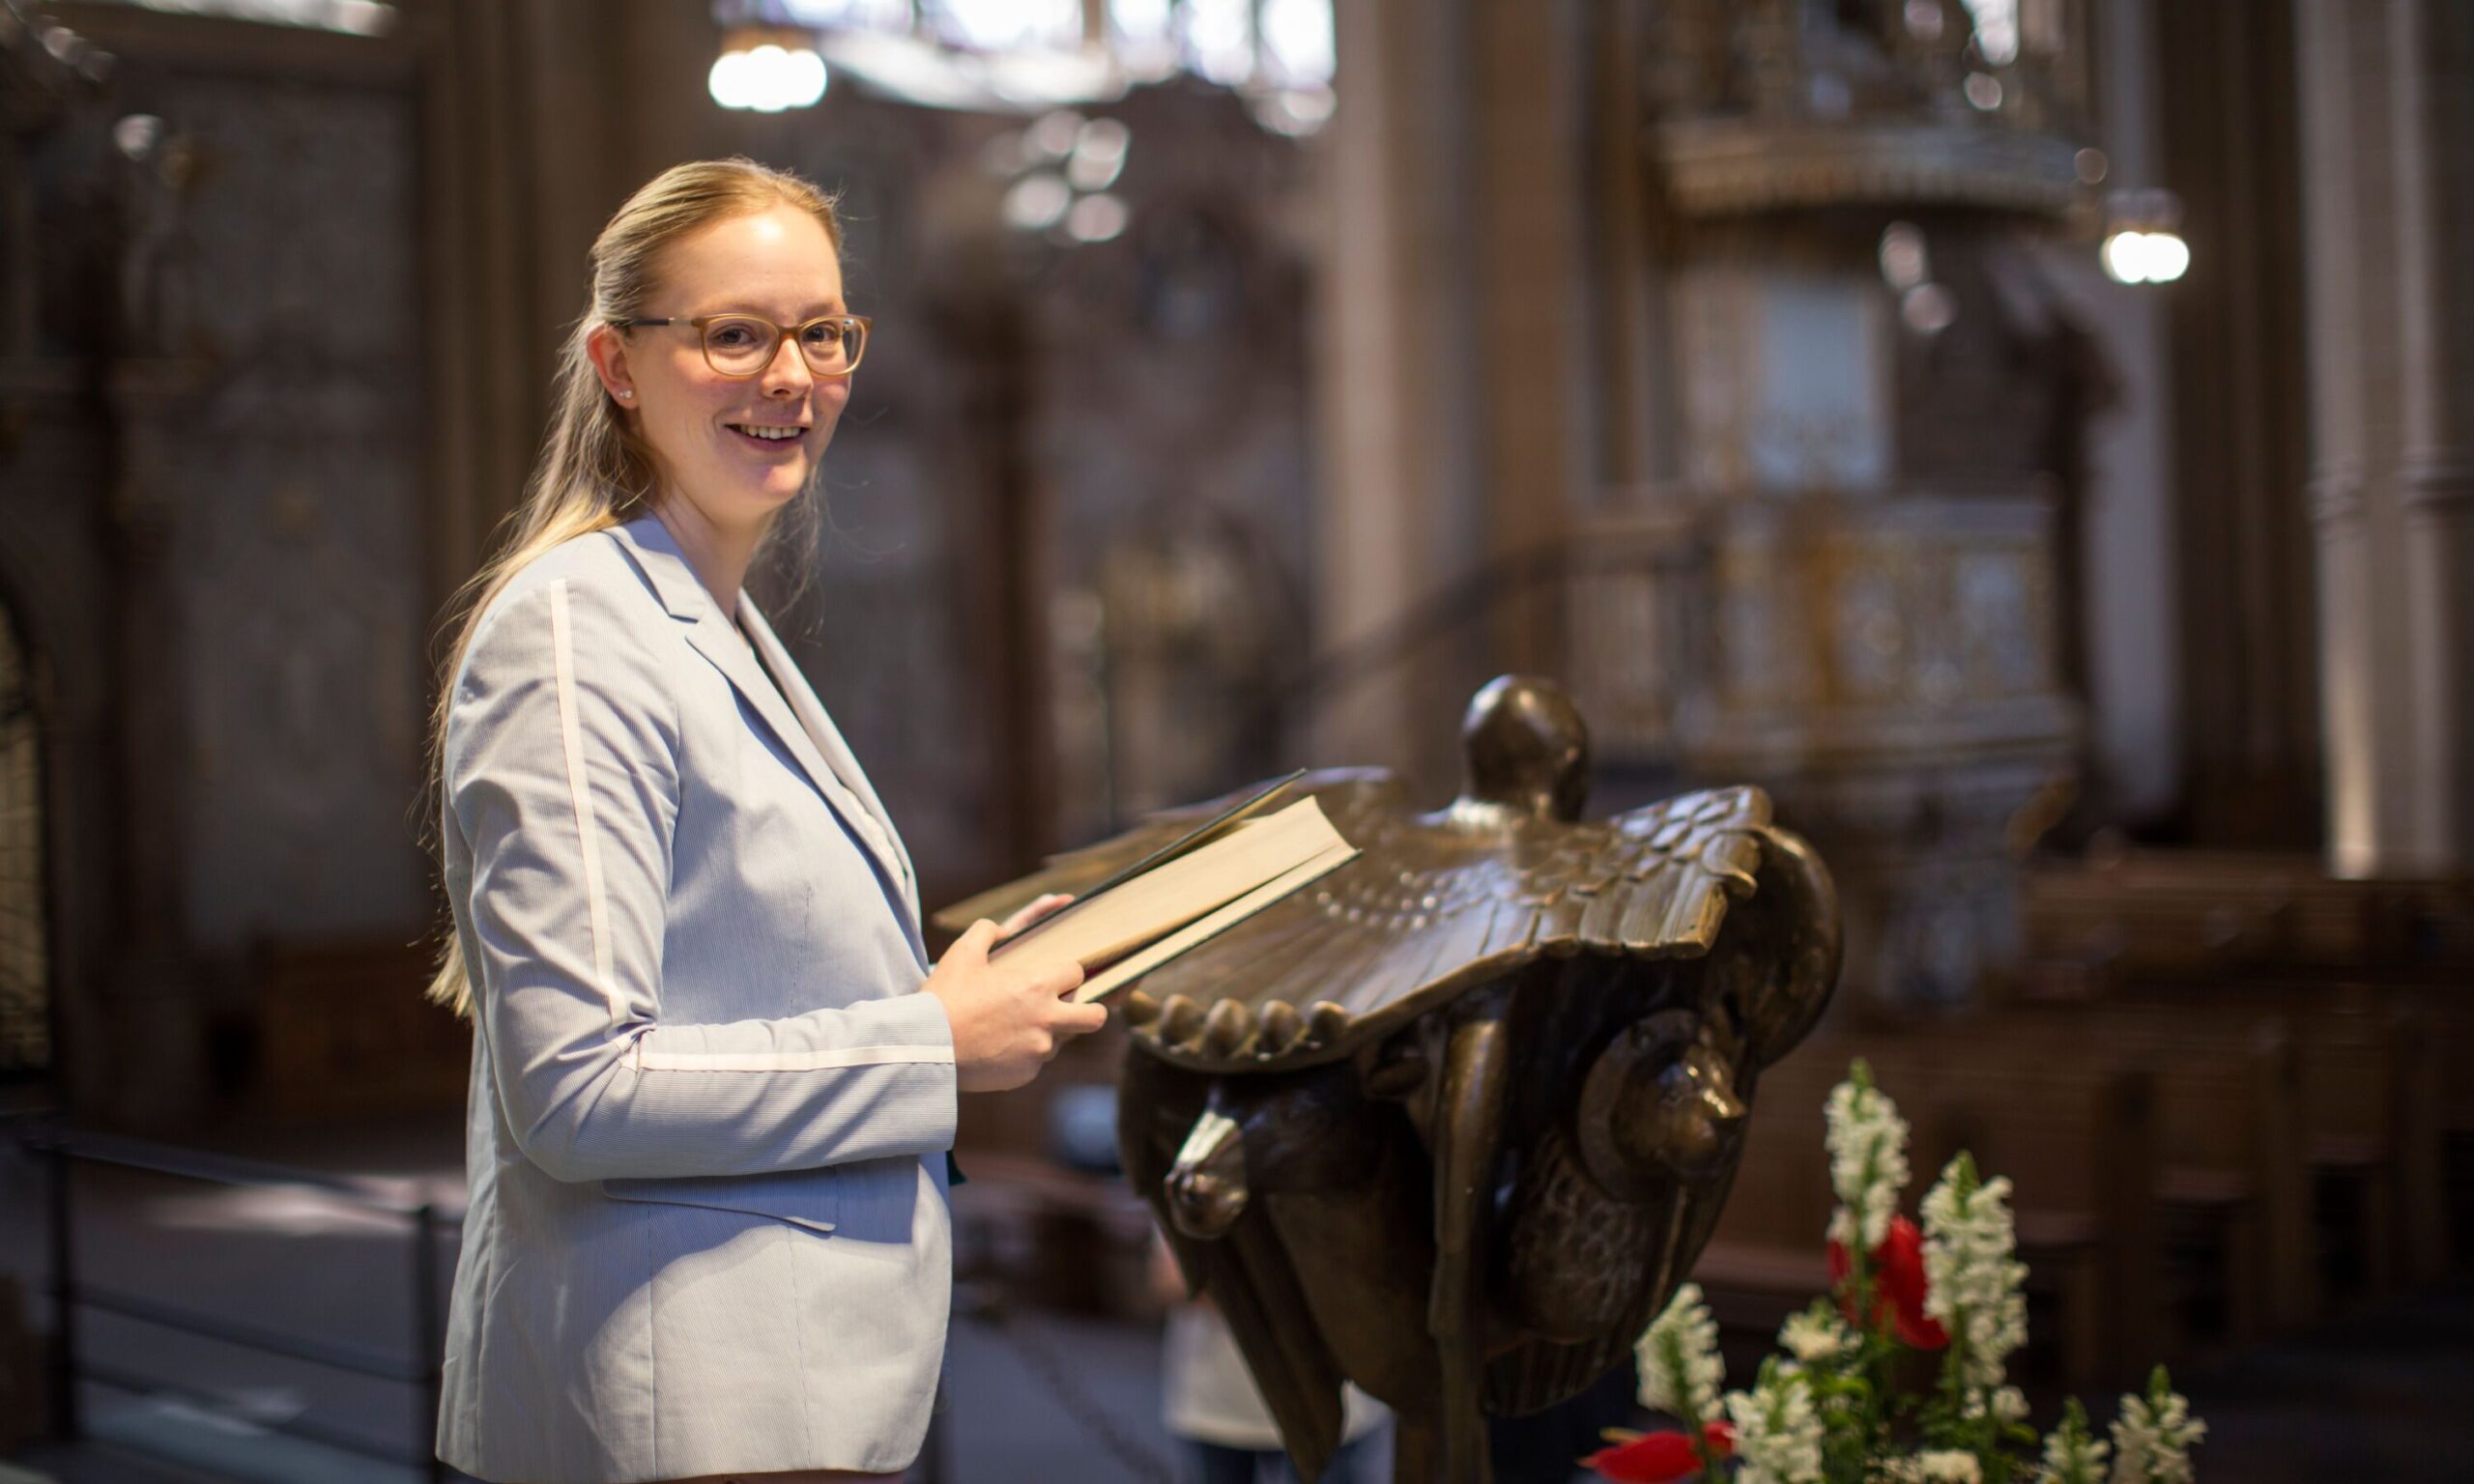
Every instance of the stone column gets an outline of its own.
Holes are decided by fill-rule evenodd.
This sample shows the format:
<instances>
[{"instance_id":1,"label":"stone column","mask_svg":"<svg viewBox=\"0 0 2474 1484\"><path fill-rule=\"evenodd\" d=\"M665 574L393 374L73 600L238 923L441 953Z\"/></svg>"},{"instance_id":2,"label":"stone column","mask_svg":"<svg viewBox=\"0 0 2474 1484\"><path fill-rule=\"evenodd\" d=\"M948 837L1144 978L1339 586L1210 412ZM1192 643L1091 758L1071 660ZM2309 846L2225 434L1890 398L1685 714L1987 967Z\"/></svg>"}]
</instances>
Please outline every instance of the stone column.
<instances>
[{"instance_id":1,"label":"stone column","mask_svg":"<svg viewBox=\"0 0 2474 1484\"><path fill-rule=\"evenodd\" d=\"M2410 734L2417 795L2411 854L2428 868L2455 872L2474 868L2474 10L2459 0L2398 0L2390 9L2397 171L2402 422L2395 489L2403 531L2405 629L2414 714Z\"/></svg>"},{"instance_id":2,"label":"stone column","mask_svg":"<svg viewBox=\"0 0 2474 1484\"><path fill-rule=\"evenodd\" d=\"M2313 442L2312 501L2319 581L2319 634L2329 797L2328 855L2342 875L2416 874L2465 868L2474 858L2474 687L2463 671L2474 659L2474 275L2462 260L2473 146L2467 144L2468 22L2462 7L2436 0L2392 0L2385 5L2306 0L2297 9Z\"/></svg>"},{"instance_id":3,"label":"stone column","mask_svg":"<svg viewBox=\"0 0 2474 1484\"><path fill-rule=\"evenodd\" d=\"M1472 23L1473 176L1480 189L1470 223L1477 249L1467 320L1469 346L1480 386L1481 466L1484 471L1489 546L1497 554L1538 549L1566 536L1579 499L1595 485L1588 444L1595 398L1586 340L1599 301L1585 241L1586 170L1590 159L1582 14L1567 0L1476 0ZM1549 656L1552 636L1538 632L1545 606L1511 602L1495 615L1500 653Z\"/></svg>"},{"instance_id":4,"label":"stone column","mask_svg":"<svg viewBox=\"0 0 2474 1484\"><path fill-rule=\"evenodd\" d=\"M1366 0L1335 8L1338 107L1321 144L1327 206L1319 257L1314 379L1319 468L1315 649L1326 654L1382 631L1440 580L1474 562L1483 536L1476 475L1476 401L1469 359L1474 328L1466 67L1470 26L1463 0ZM1446 702L1410 664L1387 664L1308 702L1316 724L1297 754L1320 762L1381 762L1405 767L1423 787L1449 785L1457 773L1452 745L1459 701Z\"/></svg>"},{"instance_id":5,"label":"stone column","mask_svg":"<svg viewBox=\"0 0 2474 1484\"><path fill-rule=\"evenodd\" d=\"M112 416L113 471L109 507L117 598L112 678L119 713L116 730L119 869L114 885L118 943L101 989L113 1053L104 1114L113 1122L151 1132L171 1129L205 1107L207 1099L203 1008L184 900L187 737L184 631L177 582L176 507L168 464L179 455L183 420L199 404L206 369L192 363L127 357L111 364L105 388Z\"/></svg>"},{"instance_id":6,"label":"stone column","mask_svg":"<svg viewBox=\"0 0 2474 1484\"><path fill-rule=\"evenodd\" d=\"M184 602L184 485L179 473L193 419L215 386L217 367L189 351L201 343L186 248L196 155L191 139L170 132L141 147L123 145L114 158L112 235L116 289L101 383L109 431L108 519L116 606L112 681L116 711L118 870L114 892L116 955L101 985L113 1046L108 1117L150 1131L175 1127L206 1106L205 995L187 910L191 795L199 780L189 671L191 616Z\"/></svg>"},{"instance_id":7,"label":"stone column","mask_svg":"<svg viewBox=\"0 0 2474 1484\"><path fill-rule=\"evenodd\" d=\"M2381 726L2383 714L2397 711L2395 675L2382 672L2381 658L2398 651L2374 575L2395 559L2375 513L2373 368L2364 346L2382 332L2384 305L2369 290L2385 257L2381 236L2359 228L2358 215L2385 215L2386 172L2356 169L2384 156L2385 125L2365 137L2368 108L2358 105L2357 52L2380 46L2381 19L2369 8L2332 0L2305 0L2296 10L2302 156L2312 442L2311 501L2318 581L2320 667L2328 797L2327 852L2338 874L2371 874L2400 850L2403 823L2389 803L2402 794L2402 759L2392 744L2402 728Z\"/></svg>"},{"instance_id":8,"label":"stone column","mask_svg":"<svg viewBox=\"0 0 2474 1484\"><path fill-rule=\"evenodd\" d=\"M621 201L661 169L683 160L747 152L737 122L707 100L705 78L720 39L709 7L653 0L446 0L404 11L404 41L422 66L424 288L431 298L429 358L433 421L428 565L433 612L477 568L531 471L547 419L550 373L566 330L586 301L588 247Z\"/></svg>"}]
</instances>

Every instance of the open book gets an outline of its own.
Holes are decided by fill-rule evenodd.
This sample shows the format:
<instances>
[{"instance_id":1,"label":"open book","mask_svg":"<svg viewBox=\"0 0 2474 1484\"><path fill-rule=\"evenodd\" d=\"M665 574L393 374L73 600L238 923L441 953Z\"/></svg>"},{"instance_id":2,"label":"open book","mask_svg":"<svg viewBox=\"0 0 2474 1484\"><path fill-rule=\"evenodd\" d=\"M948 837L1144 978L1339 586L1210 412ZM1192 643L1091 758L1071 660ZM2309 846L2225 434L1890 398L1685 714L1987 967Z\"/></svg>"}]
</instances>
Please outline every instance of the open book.
<instances>
[{"instance_id":1,"label":"open book","mask_svg":"<svg viewBox=\"0 0 2474 1484\"><path fill-rule=\"evenodd\" d=\"M990 956L1042 968L1071 960L1081 964L1087 976L1073 997L1079 1002L1096 1001L1347 863L1359 852L1338 835L1311 796L1268 813L1255 813L1287 783L1283 781L1004 943Z\"/></svg>"}]
</instances>

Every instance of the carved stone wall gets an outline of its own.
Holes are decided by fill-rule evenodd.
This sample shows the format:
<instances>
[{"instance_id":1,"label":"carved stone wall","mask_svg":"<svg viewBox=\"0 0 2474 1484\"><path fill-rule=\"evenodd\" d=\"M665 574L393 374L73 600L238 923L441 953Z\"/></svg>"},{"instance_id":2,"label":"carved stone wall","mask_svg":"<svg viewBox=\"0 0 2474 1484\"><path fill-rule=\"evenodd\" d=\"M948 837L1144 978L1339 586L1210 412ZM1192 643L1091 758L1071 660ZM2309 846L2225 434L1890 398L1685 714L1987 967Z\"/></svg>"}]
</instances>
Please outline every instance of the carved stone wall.
<instances>
[{"instance_id":1,"label":"carved stone wall","mask_svg":"<svg viewBox=\"0 0 2474 1484\"><path fill-rule=\"evenodd\" d=\"M411 943L424 930L432 899L416 837L429 588L423 494L432 319L424 318L421 99L408 45L104 7L70 7L72 18L115 63L30 149L31 276L43 287L32 334L12 334L0 385L0 580L25 643L46 766L43 823L63 1099L94 1119L167 1128L244 1090L257 956L267 945L361 936Z\"/></svg>"},{"instance_id":2,"label":"carved stone wall","mask_svg":"<svg viewBox=\"0 0 2474 1484\"><path fill-rule=\"evenodd\" d=\"M185 214L184 269L196 285L194 328L215 368L177 454L158 471L170 511L188 730L185 751L163 760L184 773L187 918L193 944L208 955L240 951L257 936L300 938L391 932L422 921L428 893L410 827L421 766L424 602L419 510L426 400L417 282L419 237L415 100L403 90L175 74L144 88L144 103L192 139L201 177Z\"/></svg>"}]
</instances>

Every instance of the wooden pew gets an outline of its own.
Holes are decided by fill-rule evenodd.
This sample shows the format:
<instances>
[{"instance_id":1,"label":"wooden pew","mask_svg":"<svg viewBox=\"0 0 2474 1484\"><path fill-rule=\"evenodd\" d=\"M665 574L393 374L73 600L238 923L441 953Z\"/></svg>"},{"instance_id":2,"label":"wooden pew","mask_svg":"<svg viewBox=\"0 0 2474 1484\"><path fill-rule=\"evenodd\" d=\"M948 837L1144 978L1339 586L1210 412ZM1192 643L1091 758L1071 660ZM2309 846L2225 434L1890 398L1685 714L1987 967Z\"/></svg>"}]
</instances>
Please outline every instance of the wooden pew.
<instances>
[{"instance_id":1,"label":"wooden pew","mask_svg":"<svg viewBox=\"0 0 2474 1484\"><path fill-rule=\"evenodd\" d=\"M2443 1228L2439 1241L2444 1264L2474 1268L2474 973L2456 983L2422 986L2411 994L2425 1032L2430 1077L2437 1084L2431 1106L2441 1173L2440 1220Z\"/></svg>"},{"instance_id":2,"label":"wooden pew","mask_svg":"<svg viewBox=\"0 0 2474 1484\"><path fill-rule=\"evenodd\" d=\"M2289 1024L2301 1069L2297 1130L2313 1179L2324 1285L2331 1294L2350 1291L2373 1299L2436 1276L2445 1267L2438 1056L2414 995L2361 982L2250 978L2204 986L2139 987L2137 997L2220 1014L2270 1012Z\"/></svg>"},{"instance_id":3,"label":"wooden pew","mask_svg":"<svg viewBox=\"0 0 2474 1484\"><path fill-rule=\"evenodd\" d=\"M2331 1236L2332 1272L2374 1293L2437 1274L2454 1259L2474 1261L2474 878L2334 879L2314 856L2114 848L2077 861L2037 863L2023 891L2023 938L2028 960L2017 983L2028 998L2173 1000L2215 1012L2293 1011L2305 1076L2301 1118ZM2328 1023L2322 1013L2357 1016Z\"/></svg>"},{"instance_id":4,"label":"wooden pew","mask_svg":"<svg viewBox=\"0 0 2474 1484\"><path fill-rule=\"evenodd\" d=\"M2199 1293L2212 1286L2194 1276L2184 1256L2220 1267L2224 1317L2215 1337L2238 1345L2304 1326L2318 1314L2319 1289L2310 1204L2310 1171L2300 1131L2301 1070L2298 1048L2286 1016L2267 1011L2217 1012L2172 1005L2120 1003L2054 1010L2024 1010L2002 1018L2004 1033L2058 1042L2075 1036L2090 1039L2112 1056L2145 1066L2155 1091L2156 1198L2165 1244L2160 1256L2170 1286L2165 1314L2184 1331L2170 1338L2167 1354L2176 1357L2202 1333L2193 1321ZM2177 1234L2198 1237L2196 1244L2175 1241Z\"/></svg>"},{"instance_id":5,"label":"wooden pew","mask_svg":"<svg viewBox=\"0 0 2474 1484\"><path fill-rule=\"evenodd\" d=\"M2084 861L2036 863L2022 885L2022 941L2028 959L2105 960L2118 973L2136 979L2186 979L2287 962L2360 963L2393 957L2402 950L2390 889L2382 883L2332 878L2316 855L2135 849L2093 853Z\"/></svg>"}]
</instances>

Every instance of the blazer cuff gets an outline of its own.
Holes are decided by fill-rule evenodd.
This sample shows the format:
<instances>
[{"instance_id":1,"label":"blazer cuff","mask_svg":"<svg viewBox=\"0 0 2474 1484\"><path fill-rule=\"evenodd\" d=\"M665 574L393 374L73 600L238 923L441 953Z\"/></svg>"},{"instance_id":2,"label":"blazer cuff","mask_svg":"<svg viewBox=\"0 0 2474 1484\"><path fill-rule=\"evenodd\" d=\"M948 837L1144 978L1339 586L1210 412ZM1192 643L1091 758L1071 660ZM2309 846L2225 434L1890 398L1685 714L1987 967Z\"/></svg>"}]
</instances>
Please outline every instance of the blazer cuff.
<instances>
[{"instance_id":1,"label":"blazer cuff","mask_svg":"<svg viewBox=\"0 0 2474 1484\"><path fill-rule=\"evenodd\" d=\"M940 999L921 990L860 1004L871 1013L873 1040L924 1053L903 1081L906 1089L917 1089L915 1096L906 1099L906 1112L925 1127L921 1152L949 1151L955 1142L959 1118L959 1086L951 1024Z\"/></svg>"}]
</instances>

